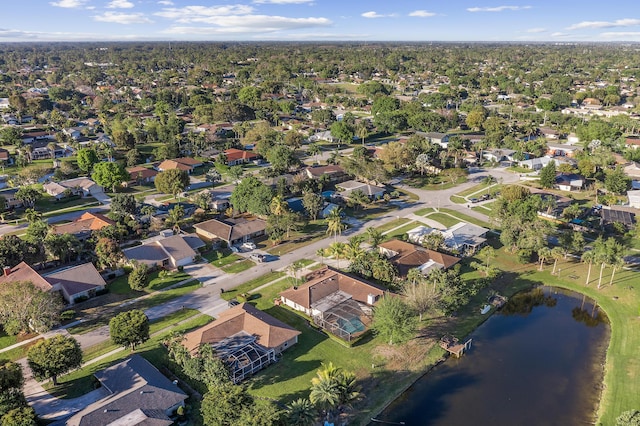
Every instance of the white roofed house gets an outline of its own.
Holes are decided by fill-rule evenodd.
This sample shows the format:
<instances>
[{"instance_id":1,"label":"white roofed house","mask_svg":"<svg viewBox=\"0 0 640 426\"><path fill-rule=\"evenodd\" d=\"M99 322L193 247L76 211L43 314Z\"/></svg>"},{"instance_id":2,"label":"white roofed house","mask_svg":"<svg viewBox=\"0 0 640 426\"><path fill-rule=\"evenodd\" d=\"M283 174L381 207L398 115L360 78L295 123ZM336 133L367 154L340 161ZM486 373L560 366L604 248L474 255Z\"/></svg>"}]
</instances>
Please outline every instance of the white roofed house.
<instances>
[{"instance_id":1,"label":"white roofed house","mask_svg":"<svg viewBox=\"0 0 640 426\"><path fill-rule=\"evenodd\" d=\"M632 208L640 209L640 190L629 190L631 191L627 191L627 194L629 202L629 206L634 207Z\"/></svg>"},{"instance_id":2,"label":"white roofed house","mask_svg":"<svg viewBox=\"0 0 640 426\"><path fill-rule=\"evenodd\" d=\"M563 191L578 191L582 189L585 183L585 179L581 176L577 174L567 174L561 173L556 176L555 181L558 188Z\"/></svg>"},{"instance_id":3,"label":"white roofed house","mask_svg":"<svg viewBox=\"0 0 640 426\"><path fill-rule=\"evenodd\" d=\"M418 244L422 244L430 233L436 232L440 233L444 238L444 244L447 249L452 252L456 252L465 255L474 253L486 243L486 234L489 230L479 226L465 222L460 222L445 230L440 230L423 226L419 226L406 232L409 241Z\"/></svg>"},{"instance_id":4,"label":"white roofed house","mask_svg":"<svg viewBox=\"0 0 640 426\"><path fill-rule=\"evenodd\" d=\"M44 190L50 195L58 199L64 198L67 190L69 190L72 195L78 195L82 197L92 196L103 193L103 188L89 178L85 177L81 177L58 182L49 182L43 185Z\"/></svg>"},{"instance_id":5,"label":"white roofed house","mask_svg":"<svg viewBox=\"0 0 640 426\"><path fill-rule=\"evenodd\" d=\"M386 190L384 187L377 186L368 184L353 180L349 180L335 185L336 189L338 190L340 195L345 198L349 198L352 193L356 191L360 191L362 192L371 199L374 200L382 198Z\"/></svg>"}]
</instances>

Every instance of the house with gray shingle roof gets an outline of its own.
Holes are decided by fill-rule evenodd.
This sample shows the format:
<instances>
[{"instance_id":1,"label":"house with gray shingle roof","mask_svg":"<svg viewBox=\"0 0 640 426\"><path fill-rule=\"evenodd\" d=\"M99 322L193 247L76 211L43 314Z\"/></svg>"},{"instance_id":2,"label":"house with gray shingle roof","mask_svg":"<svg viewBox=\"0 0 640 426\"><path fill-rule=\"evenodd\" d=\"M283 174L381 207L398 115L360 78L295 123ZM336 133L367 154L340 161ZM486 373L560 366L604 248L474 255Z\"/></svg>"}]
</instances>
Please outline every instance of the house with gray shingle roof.
<instances>
[{"instance_id":1,"label":"house with gray shingle roof","mask_svg":"<svg viewBox=\"0 0 640 426\"><path fill-rule=\"evenodd\" d=\"M123 254L128 261L142 263L152 267L166 267L175 268L188 265L194 261L197 255L197 249L205 246L204 242L194 235L189 235L179 234L166 237L162 235L143 241L141 245L129 248L123 250Z\"/></svg>"},{"instance_id":2,"label":"house with gray shingle roof","mask_svg":"<svg viewBox=\"0 0 640 426\"><path fill-rule=\"evenodd\" d=\"M180 389L176 383L169 380L144 358L136 354L122 362L94 374L108 395L88 406L71 417L65 424L72 426L139 425L167 426L173 424L171 417L180 406L184 406L184 402L188 396Z\"/></svg>"}]
</instances>

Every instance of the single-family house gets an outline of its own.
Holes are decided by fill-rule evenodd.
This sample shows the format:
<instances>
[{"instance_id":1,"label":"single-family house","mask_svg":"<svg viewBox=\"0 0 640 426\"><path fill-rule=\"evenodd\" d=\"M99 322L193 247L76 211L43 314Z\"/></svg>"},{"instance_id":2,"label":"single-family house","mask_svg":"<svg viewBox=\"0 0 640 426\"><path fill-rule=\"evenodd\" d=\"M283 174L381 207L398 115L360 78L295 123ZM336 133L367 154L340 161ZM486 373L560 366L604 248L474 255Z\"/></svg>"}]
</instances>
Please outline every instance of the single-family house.
<instances>
[{"instance_id":1,"label":"single-family house","mask_svg":"<svg viewBox=\"0 0 640 426\"><path fill-rule=\"evenodd\" d=\"M104 228L108 226L114 226L116 223L107 217L98 213L86 212L69 223L58 224L51 227L51 232L56 235L71 234L80 240L86 240L91 236L93 232Z\"/></svg>"},{"instance_id":2,"label":"single-family house","mask_svg":"<svg viewBox=\"0 0 640 426\"><path fill-rule=\"evenodd\" d=\"M489 161L499 163L507 161L514 161L514 154L518 151L509 149L493 149L491 150L487 150L483 151L483 158Z\"/></svg>"},{"instance_id":3,"label":"single-family house","mask_svg":"<svg viewBox=\"0 0 640 426\"><path fill-rule=\"evenodd\" d=\"M226 160L226 164L230 166L245 164L257 160L259 157L259 155L251 151L237 149L235 148L231 148L224 151L224 155Z\"/></svg>"},{"instance_id":4,"label":"single-family house","mask_svg":"<svg viewBox=\"0 0 640 426\"><path fill-rule=\"evenodd\" d=\"M168 160L163 160L157 167L158 171L163 171L175 169L185 171L190 174L194 171L195 168L203 166L203 162L187 157Z\"/></svg>"},{"instance_id":5,"label":"single-family house","mask_svg":"<svg viewBox=\"0 0 640 426\"><path fill-rule=\"evenodd\" d=\"M12 282L30 282L39 289L46 292L59 292L63 299L69 304L73 305L77 299L81 297L88 298L94 296L96 292L105 288L106 284L92 263L88 263L50 273L44 276L41 275L25 262L22 262L13 267L4 267L3 274L0 278L0 287L3 283Z\"/></svg>"},{"instance_id":6,"label":"single-family house","mask_svg":"<svg viewBox=\"0 0 640 426\"><path fill-rule=\"evenodd\" d=\"M257 237L265 235L266 225L266 221L256 218L230 218L222 220L214 219L195 224L194 227L198 236L210 241L218 240L223 241L229 246L241 244Z\"/></svg>"},{"instance_id":7,"label":"single-family house","mask_svg":"<svg viewBox=\"0 0 640 426\"><path fill-rule=\"evenodd\" d=\"M373 200L379 199L383 197L386 190L384 187L377 186L353 180L342 182L335 185L336 188L341 196L345 198L349 198L353 192L360 191Z\"/></svg>"},{"instance_id":8,"label":"single-family house","mask_svg":"<svg viewBox=\"0 0 640 426\"><path fill-rule=\"evenodd\" d=\"M84 264L70 267L43 275L43 277L55 288L60 288L64 299L72 305L76 302L96 296L96 292L105 290L106 282L92 263L86 263Z\"/></svg>"},{"instance_id":9,"label":"single-family house","mask_svg":"<svg viewBox=\"0 0 640 426\"><path fill-rule=\"evenodd\" d=\"M327 331L345 340L350 341L364 333L372 321L373 307L380 298L385 294L385 290L377 285L329 267L324 267L308 275L304 284L291 288L280 293L280 302L313 318L313 322Z\"/></svg>"},{"instance_id":10,"label":"single-family house","mask_svg":"<svg viewBox=\"0 0 640 426\"><path fill-rule=\"evenodd\" d=\"M429 140L433 143L441 146L442 148L447 149L450 136L449 134L437 132L416 132L416 134L425 138Z\"/></svg>"},{"instance_id":11,"label":"single-family house","mask_svg":"<svg viewBox=\"0 0 640 426\"><path fill-rule=\"evenodd\" d=\"M331 134L331 130L326 130L324 131L319 132L312 134L314 135L309 136L307 140L311 143L321 141L327 141L333 143L335 139Z\"/></svg>"},{"instance_id":12,"label":"single-family house","mask_svg":"<svg viewBox=\"0 0 640 426\"><path fill-rule=\"evenodd\" d=\"M547 166L550 162L554 162L556 166L567 163L568 164L575 164L574 160L569 159L565 157L559 156L555 157L543 156L544 157L535 158L519 161L518 164L521 167L530 169L533 171L538 171Z\"/></svg>"},{"instance_id":13,"label":"single-family house","mask_svg":"<svg viewBox=\"0 0 640 426\"><path fill-rule=\"evenodd\" d=\"M247 303L243 303L221 313L215 321L186 334L183 344L190 353L196 355L200 347L204 345L212 345L216 354L228 366L234 383L238 383L250 375L275 362L280 354L297 343L301 332Z\"/></svg>"},{"instance_id":14,"label":"single-family house","mask_svg":"<svg viewBox=\"0 0 640 426\"><path fill-rule=\"evenodd\" d=\"M77 195L81 197L95 196L96 195L101 196L103 193L103 188L88 177L81 177L58 182L49 182L44 184L43 187L48 194L57 199L63 199L66 195L67 189L71 195Z\"/></svg>"},{"instance_id":15,"label":"single-family house","mask_svg":"<svg viewBox=\"0 0 640 426\"><path fill-rule=\"evenodd\" d=\"M419 226L407 231L407 237L409 241L418 244L422 244L430 233L437 232L441 234L444 238L444 245L450 252L457 252L461 254L472 254L486 243L486 234L489 230L479 226L465 222L460 222L444 230L440 230L423 226Z\"/></svg>"},{"instance_id":16,"label":"single-family house","mask_svg":"<svg viewBox=\"0 0 640 426\"><path fill-rule=\"evenodd\" d=\"M634 207L632 208L640 209L640 190L629 190L631 191L627 191L627 194L629 202L629 206Z\"/></svg>"},{"instance_id":17,"label":"single-family house","mask_svg":"<svg viewBox=\"0 0 640 426\"><path fill-rule=\"evenodd\" d=\"M173 235L171 230L161 232L159 236L153 237L142 241L141 245L136 246L122 250L124 257L131 263L141 263L151 267L175 268L188 265L194 262L198 254L198 250L206 245L197 235L189 234L181 234Z\"/></svg>"},{"instance_id":18,"label":"single-family house","mask_svg":"<svg viewBox=\"0 0 640 426\"><path fill-rule=\"evenodd\" d=\"M625 174L625 175L634 180L640 180L640 165L636 162L632 162L624 167L623 170Z\"/></svg>"},{"instance_id":19,"label":"single-family house","mask_svg":"<svg viewBox=\"0 0 640 426\"><path fill-rule=\"evenodd\" d=\"M556 186L563 191L578 191L582 189L585 183L585 179L580 175L573 173L568 174L564 173L558 173L555 179Z\"/></svg>"},{"instance_id":20,"label":"single-family house","mask_svg":"<svg viewBox=\"0 0 640 426\"><path fill-rule=\"evenodd\" d=\"M13 160L11 156L10 157L10 153L7 149L1 148L0 149L0 163L2 166L9 165L13 164Z\"/></svg>"},{"instance_id":21,"label":"single-family house","mask_svg":"<svg viewBox=\"0 0 640 426\"><path fill-rule=\"evenodd\" d=\"M442 253L396 239L379 244L378 248L381 254L383 255L397 268L399 277L406 277L410 269L418 269L422 274L426 275L434 269L447 269L460 262L460 258Z\"/></svg>"},{"instance_id":22,"label":"single-family house","mask_svg":"<svg viewBox=\"0 0 640 426\"><path fill-rule=\"evenodd\" d=\"M600 223L601 226L607 226L612 225L616 223L622 224L625 228L632 228L635 223L635 212L629 210L633 209L626 209L622 207L614 208L604 206L600 211L601 216Z\"/></svg>"},{"instance_id":23,"label":"single-family house","mask_svg":"<svg viewBox=\"0 0 640 426\"><path fill-rule=\"evenodd\" d=\"M570 157L570 158L574 157L577 152L582 150L581 146L565 144L553 144L549 143L551 144L547 144L547 151L546 155L550 157Z\"/></svg>"},{"instance_id":24,"label":"single-family house","mask_svg":"<svg viewBox=\"0 0 640 426\"><path fill-rule=\"evenodd\" d=\"M25 207L23 201L15 197L18 188L10 188L0 192L0 196L5 198L7 209L12 209Z\"/></svg>"},{"instance_id":25,"label":"single-family house","mask_svg":"<svg viewBox=\"0 0 640 426\"><path fill-rule=\"evenodd\" d=\"M539 133L547 139L556 140L560 139L561 133L558 131L554 129L547 127L543 127L539 128Z\"/></svg>"},{"instance_id":26,"label":"single-family house","mask_svg":"<svg viewBox=\"0 0 640 426\"><path fill-rule=\"evenodd\" d=\"M137 185L148 184L153 183L158 172L154 169L141 166L134 166L126 169L129 174L130 178L126 185Z\"/></svg>"},{"instance_id":27,"label":"single-family house","mask_svg":"<svg viewBox=\"0 0 640 426\"><path fill-rule=\"evenodd\" d=\"M138 354L134 354L125 360L106 369L94 374L104 391L105 396L94 403L90 404L69 418L65 424L69 426L102 426L106 425L119 426L130 425L169 426L174 424L172 418L179 406L184 406L184 402L189 396L179 388L176 381L172 382L148 361Z\"/></svg>"},{"instance_id":28,"label":"single-family house","mask_svg":"<svg viewBox=\"0 0 640 426\"><path fill-rule=\"evenodd\" d=\"M22 133L22 142L25 144L30 144L37 141L44 141L46 145L46 143L50 142L55 141L55 133L51 132L41 131L33 131L29 132Z\"/></svg>"},{"instance_id":29,"label":"single-family house","mask_svg":"<svg viewBox=\"0 0 640 426\"><path fill-rule=\"evenodd\" d=\"M630 149L635 149L633 150L640 148L640 137L627 137L625 140L625 148Z\"/></svg>"},{"instance_id":30,"label":"single-family house","mask_svg":"<svg viewBox=\"0 0 640 426\"><path fill-rule=\"evenodd\" d=\"M9 98L0 98L0 110L10 109L10 103Z\"/></svg>"},{"instance_id":31,"label":"single-family house","mask_svg":"<svg viewBox=\"0 0 640 426\"><path fill-rule=\"evenodd\" d=\"M307 178L312 179L319 179L323 176L327 176L330 182L338 182L343 181L348 178L348 176L342 167L338 165L327 165L325 166L307 167L301 171Z\"/></svg>"}]
</instances>

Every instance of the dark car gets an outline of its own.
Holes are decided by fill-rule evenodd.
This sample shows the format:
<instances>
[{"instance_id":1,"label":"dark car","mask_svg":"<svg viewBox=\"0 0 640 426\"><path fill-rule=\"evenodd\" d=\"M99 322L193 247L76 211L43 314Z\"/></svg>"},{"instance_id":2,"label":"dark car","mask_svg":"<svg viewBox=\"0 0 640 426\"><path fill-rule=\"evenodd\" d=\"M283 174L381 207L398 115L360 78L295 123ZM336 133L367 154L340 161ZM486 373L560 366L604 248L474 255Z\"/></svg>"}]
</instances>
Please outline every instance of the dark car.
<instances>
[{"instance_id":1,"label":"dark car","mask_svg":"<svg viewBox=\"0 0 640 426\"><path fill-rule=\"evenodd\" d=\"M469 201L472 203L476 203L480 201L478 198L471 198Z\"/></svg>"}]
</instances>

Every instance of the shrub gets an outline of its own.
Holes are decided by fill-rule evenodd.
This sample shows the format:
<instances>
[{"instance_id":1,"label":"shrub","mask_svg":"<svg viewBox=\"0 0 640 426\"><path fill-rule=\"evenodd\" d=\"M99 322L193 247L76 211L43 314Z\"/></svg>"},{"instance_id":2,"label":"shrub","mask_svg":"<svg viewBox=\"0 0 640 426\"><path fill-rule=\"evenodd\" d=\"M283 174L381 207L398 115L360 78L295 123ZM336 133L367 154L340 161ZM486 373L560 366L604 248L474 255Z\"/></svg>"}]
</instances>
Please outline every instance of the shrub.
<instances>
[{"instance_id":1,"label":"shrub","mask_svg":"<svg viewBox=\"0 0 640 426\"><path fill-rule=\"evenodd\" d=\"M73 309L69 310L66 310L62 312L61 311L60 318L63 322L64 321L70 320L74 318L75 318L76 314L75 310L71 310Z\"/></svg>"},{"instance_id":2,"label":"shrub","mask_svg":"<svg viewBox=\"0 0 640 426\"><path fill-rule=\"evenodd\" d=\"M179 272L183 272L184 270L184 266L181 265L177 267L177 269Z\"/></svg>"},{"instance_id":3,"label":"shrub","mask_svg":"<svg viewBox=\"0 0 640 426\"><path fill-rule=\"evenodd\" d=\"M74 303L80 303L85 301L89 299L89 297L85 295L81 295L83 296L79 296L74 299Z\"/></svg>"},{"instance_id":4,"label":"shrub","mask_svg":"<svg viewBox=\"0 0 640 426\"><path fill-rule=\"evenodd\" d=\"M96 296L100 296L108 293L109 291L109 289L107 288L102 288L104 289L97 290L95 293Z\"/></svg>"}]
</instances>

